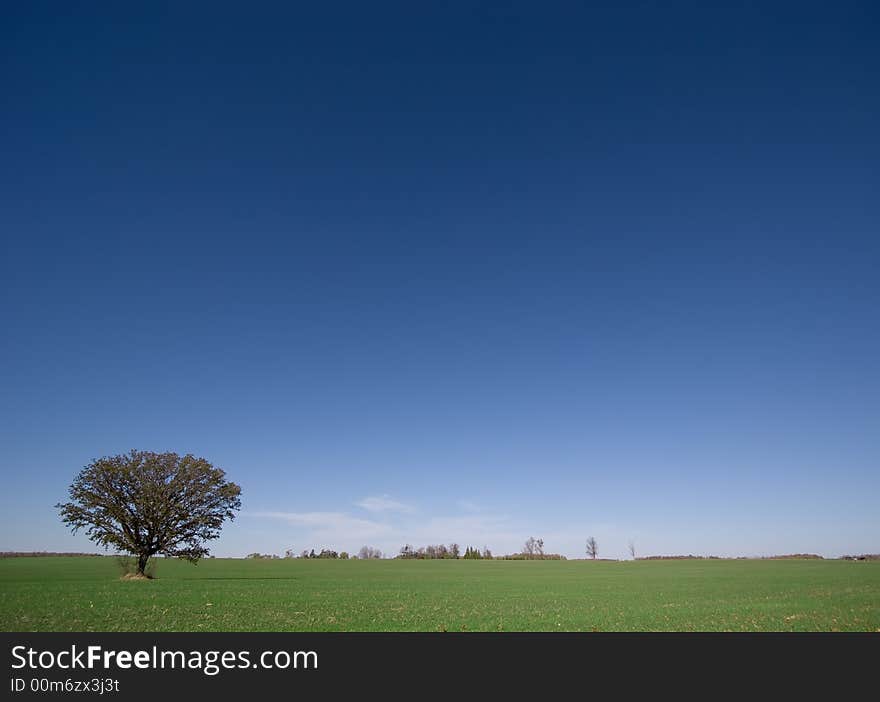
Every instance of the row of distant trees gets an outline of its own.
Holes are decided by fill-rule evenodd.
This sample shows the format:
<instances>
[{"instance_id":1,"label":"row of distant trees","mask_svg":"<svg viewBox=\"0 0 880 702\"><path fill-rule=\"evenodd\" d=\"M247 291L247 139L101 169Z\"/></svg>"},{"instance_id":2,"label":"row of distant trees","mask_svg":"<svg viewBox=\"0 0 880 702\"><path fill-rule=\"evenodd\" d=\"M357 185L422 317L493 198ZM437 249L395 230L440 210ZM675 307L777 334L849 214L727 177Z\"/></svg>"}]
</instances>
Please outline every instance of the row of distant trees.
<instances>
[{"instance_id":1,"label":"row of distant trees","mask_svg":"<svg viewBox=\"0 0 880 702\"><path fill-rule=\"evenodd\" d=\"M529 537L525 542L520 552L500 557L505 560L565 560L565 557L559 554L545 552L544 541L542 538Z\"/></svg>"},{"instance_id":2,"label":"row of distant trees","mask_svg":"<svg viewBox=\"0 0 880 702\"><path fill-rule=\"evenodd\" d=\"M471 546L467 546L462 554L460 544L452 543L448 545L443 544L429 545L417 548L409 544L404 545L400 550L396 558L401 559L419 559L423 560L438 559L490 559L494 557L488 546L481 549Z\"/></svg>"},{"instance_id":3,"label":"row of distant trees","mask_svg":"<svg viewBox=\"0 0 880 702\"><path fill-rule=\"evenodd\" d=\"M447 545L443 544L431 545L416 548L409 544L404 545L398 553L397 558L402 559L458 559L461 557L461 549L459 544L455 543Z\"/></svg>"},{"instance_id":4,"label":"row of distant trees","mask_svg":"<svg viewBox=\"0 0 880 702\"><path fill-rule=\"evenodd\" d=\"M305 549L298 554L292 549L287 550L283 558L288 559L300 558L305 559L334 559L347 560L351 558L356 559L380 559L384 557L383 551L370 546L363 546L356 555L351 555L345 551L337 551L330 549L321 549L318 553L313 549ZM274 554L263 554L257 552L248 554L247 558L252 559L279 559L280 557Z\"/></svg>"},{"instance_id":5,"label":"row of distant trees","mask_svg":"<svg viewBox=\"0 0 880 702\"><path fill-rule=\"evenodd\" d=\"M565 560L563 555L546 552L543 538L529 537L525 542L520 552L497 557L493 555L488 547L479 548L468 545L462 553L459 543L441 544L431 544L419 547L406 543L394 558L401 559L432 560L437 559L494 559L498 558L506 560ZM351 556L345 551L338 552L331 549L322 549L318 552L307 549L298 554L292 549L286 550L284 558L321 559L337 559L346 560L350 558L367 559L380 559L385 557L382 551L371 546L363 546L355 556ZM591 535L586 542L586 555L593 559L598 558L598 542ZM280 558L275 555L252 553L247 558ZM635 547L631 541L630 546L631 553L635 558Z\"/></svg>"},{"instance_id":6,"label":"row of distant trees","mask_svg":"<svg viewBox=\"0 0 880 702\"><path fill-rule=\"evenodd\" d=\"M491 559L495 558L489 548L485 547L481 550L475 547L468 546L462 555L459 544L452 543L447 546L443 544L425 546L417 548L407 544L401 548L397 558L402 559ZM565 558L559 554L549 553L545 551L543 538L529 537L525 542L521 551L517 553L504 555L500 559L515 560L558 560ZM587 555L594 559L598 557L598 545L595 537L590 537L587 542Z\"/></svg>"},{"instance_id":7,"label":"row of distant trees","mask_svg":"<svg viewBox=\"0 0 880 702\"><path fill-rule=\"evenodd\" d=\"M339 552L329 549L322 549L320 552L316 553L314 549L309 550L304 550L299 554L299 558L337 559L347 560L350 557L348 552L344 551ZM291 549L285 552L285 558L293 558L297 557Z\"/></svg>"},{"instance_id":8,"label":"row of distant trees","mask_svg":"<svg viewBox=\"0 0 880 702\"><path fill-rule=\"evenodd\" d=\"M468 545L462 554L459 544L454 543L447 545L432 545L416 548L408 544L402 547L395 559L464 559L537 560L566 560L565 556L545 552L543 539L531 537L525 542L521 552L495 557L487 546L481 549ZM314 549L304 550L297 555L293 550L286 550L284 558L325 559L380 559L385 557L381 550L366 545L354 556L345 551L338 552L330 549L324 549L316 553ZM722 559L718 556L694 555L658 555L637 557L634 542L630 542L628 547L633 560L661 560ZM762 557L768 559L824 559L819 554L797 553ZM586 543L586 555L593 560L598 559L598 543L594 537L589 537ZM841 560L863 561L868 560L880 560L880 554L840 555ZM99 555L87 554L0 553L0 557L44 555ZM248 559L280 559L279 555L255 553L248 554ZM740 559L748 558L741 555Z\"/></svg>"}]
</instances>

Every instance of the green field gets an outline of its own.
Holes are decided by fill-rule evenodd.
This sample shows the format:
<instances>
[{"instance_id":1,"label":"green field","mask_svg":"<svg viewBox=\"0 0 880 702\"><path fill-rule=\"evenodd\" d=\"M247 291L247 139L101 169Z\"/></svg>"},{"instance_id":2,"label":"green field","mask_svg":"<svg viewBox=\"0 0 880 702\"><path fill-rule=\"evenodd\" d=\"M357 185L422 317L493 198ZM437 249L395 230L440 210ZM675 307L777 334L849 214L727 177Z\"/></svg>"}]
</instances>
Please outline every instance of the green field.
<instances>
[{"instance_id":1,"label":"green field","mask_svg":"<svg viewBox=\"0 0 880 702\"><path fill-rule=\"evenodd\" d=\"M880 562L788 560L702 560L618 562L555 561L372 561L207 559L196 566L176 560L159 560L154 581L121 581L115 558L44 557L0 559L0 629L9 631L619 631L880 631Z\"/></svg>"}]
</instances>

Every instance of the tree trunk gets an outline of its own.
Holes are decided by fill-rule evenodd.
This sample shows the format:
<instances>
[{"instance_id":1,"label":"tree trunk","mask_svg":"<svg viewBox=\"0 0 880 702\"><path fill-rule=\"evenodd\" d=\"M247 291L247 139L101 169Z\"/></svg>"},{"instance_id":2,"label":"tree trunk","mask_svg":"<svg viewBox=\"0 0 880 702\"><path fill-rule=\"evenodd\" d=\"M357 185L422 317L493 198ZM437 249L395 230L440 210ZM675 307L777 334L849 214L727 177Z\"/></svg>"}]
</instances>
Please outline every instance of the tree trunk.
<instances>
[{"instance_id":1,"label":"tree trunk","mask_svg":"<svg viewBox=\"0 0 880 702\"><path fill-rule=\"evenodd\" d=\"M150 555L139 554L138 556L137 575L145 576L145 569Z\"/></svg>"}]
</instances>

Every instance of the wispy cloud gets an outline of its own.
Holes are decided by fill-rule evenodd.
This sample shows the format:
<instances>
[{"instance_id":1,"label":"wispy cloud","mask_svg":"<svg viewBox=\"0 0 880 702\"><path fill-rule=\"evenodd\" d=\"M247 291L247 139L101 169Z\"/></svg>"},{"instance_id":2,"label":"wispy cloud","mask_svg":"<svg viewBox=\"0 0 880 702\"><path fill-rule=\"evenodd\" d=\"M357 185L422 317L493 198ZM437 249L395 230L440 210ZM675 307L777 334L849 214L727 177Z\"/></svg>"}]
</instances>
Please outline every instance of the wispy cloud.
<instances>
[{"instance_id":1,"label":"wispy cloud","mask_svg":"<svg viewBox=\"0 0 880 702\"><path fill-rule=\"evenodd\" d=\"M459 509L466 512L475 513L482 511L481 507L477 503L467 500L457 500L456 505Z\"/></svg>"},{"instance_id":2,"label":"wispy cloud","mask_svg":"<svg viewBox=\"0 0 880 702\"><path fill-rule=\"evenodd\" d=\"M337 539L348 540L354 538L366 539L379 537L387 534L392 530L389 525L366 519L357 518L342 512L253 512L249 516L281 520L293 525L305 528L315 539L326 541Z\"/></svg>"},{"instance_id":3,"label":"wispy cloud","mask_svg":"<svg viewBox=\"0 0 880 702\"><path fill-rule=\"evenodd\" d=\"M356 503L356 505L370 512L395 512L408 514L416 511L412 506L393 499L388 495L382 495L380 496L368 496Z\"/></svg>"}]
</instances>

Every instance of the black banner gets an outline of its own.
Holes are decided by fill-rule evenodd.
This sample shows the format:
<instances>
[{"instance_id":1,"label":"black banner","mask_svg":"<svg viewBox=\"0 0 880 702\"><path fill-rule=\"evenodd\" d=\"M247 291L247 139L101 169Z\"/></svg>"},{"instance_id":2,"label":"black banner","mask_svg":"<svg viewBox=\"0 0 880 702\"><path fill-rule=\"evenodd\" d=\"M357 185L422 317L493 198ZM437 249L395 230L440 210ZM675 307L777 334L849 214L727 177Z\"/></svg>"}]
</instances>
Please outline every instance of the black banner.
<instances>
[{"instance_id":1,"label":"black banner","mask_svg":"<svg viewBox=\"0 0 880 702\"><path fill-rule=\"evenodd\" d=\"M509 690L513 692L563 690L573 685L590 689L597 685L628 692L693 691L693 684L715 683L720 691L776 691L787 696L798 688L815 693L823 688L834 696L868 683L880 655L880 636L869 634L738 634L396 633L76 633L2 633L8 678L4 686L10 700L38 695L140 699L202 695L215 699L236 699L247 695L292 694L326 694L348 690L395 693L423 690Z\"/></svg>"}]
</instances>

